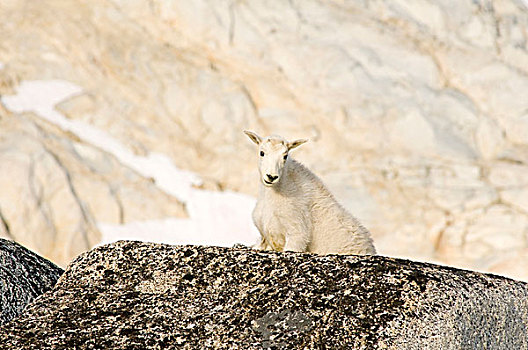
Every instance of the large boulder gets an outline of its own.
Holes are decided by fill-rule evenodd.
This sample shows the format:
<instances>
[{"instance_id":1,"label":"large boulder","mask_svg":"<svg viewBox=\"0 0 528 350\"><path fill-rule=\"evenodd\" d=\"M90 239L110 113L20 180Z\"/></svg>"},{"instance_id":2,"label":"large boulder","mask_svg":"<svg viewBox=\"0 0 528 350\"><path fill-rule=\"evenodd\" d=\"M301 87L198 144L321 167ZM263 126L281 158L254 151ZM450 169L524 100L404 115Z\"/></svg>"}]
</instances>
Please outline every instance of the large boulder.
<instances>
[{"instance_id":1,"label":"large boulder","mask_svg":"<svg viewBox=\"0 0 528 350\"><path fill-rule=\"evenodd\" d=\"M0 343L9 349L61 349L228 348L322 348L457 349L462 348L519 349L528 347L528 284L507 278L434 265L378 256L322 256L307 254L270 252L212 247L178 246L122 241L97 248L77 258L69 267L55 288L35 301L22 316L0 330Z\"/></svg>"},{"instance_id":2,"label":"large boulder","mask_svg":"<svg viewBox=\"0 0 528 350\"><path fill-rule=\"evenodd\" d=\"M51 289L64 271L59 267L15 242L0 238L0 325L5 323L18 316L29 303L42 294Z\"/></svg>"}]
</instances>

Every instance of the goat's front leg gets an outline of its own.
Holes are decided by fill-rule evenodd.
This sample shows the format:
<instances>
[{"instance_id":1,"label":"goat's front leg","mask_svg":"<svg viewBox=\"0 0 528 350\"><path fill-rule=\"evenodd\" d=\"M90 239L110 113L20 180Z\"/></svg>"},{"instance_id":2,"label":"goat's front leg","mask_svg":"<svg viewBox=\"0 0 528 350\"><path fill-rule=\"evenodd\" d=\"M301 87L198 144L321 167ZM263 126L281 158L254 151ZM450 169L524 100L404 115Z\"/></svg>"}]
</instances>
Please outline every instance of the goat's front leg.
<instances>
[{"instance_id":1,"label":"goat's front leg","mask_svg":"<svg viewBox=\"0 0 528 350\"><path fill-rule=\"evenodd\" d=\"M285 241L284 251L303 252L307 252L308 245L311 239L311 233L306 225L297 225L295 226L290 226L287 231Z\"/></svg>"},{"instance_id":2,"label":"goat's front leg","mask_svg":"<svg viewBox=\"0 0 528 350\"><path fill-rule=\"evenodd\" d=\"M264 237L261 237L260 241L251 247L254 249L261 250L272 250L272 249L269 245Z\"/></svg>"}]
</instances>

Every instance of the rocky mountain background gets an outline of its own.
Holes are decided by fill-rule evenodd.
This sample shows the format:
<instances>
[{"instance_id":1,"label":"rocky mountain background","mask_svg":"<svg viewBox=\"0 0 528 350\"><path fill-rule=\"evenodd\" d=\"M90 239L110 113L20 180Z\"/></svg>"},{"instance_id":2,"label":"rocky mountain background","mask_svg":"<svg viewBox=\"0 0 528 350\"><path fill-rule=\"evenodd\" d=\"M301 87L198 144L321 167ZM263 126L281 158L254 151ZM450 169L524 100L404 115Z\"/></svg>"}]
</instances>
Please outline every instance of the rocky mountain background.
<instances>
[{"instance_id":1,"label":"rocky mountain background","mask_svg":"<svg viewBox=\"0 0 528 350\"><path fill-rule=\"evenodd\" d=\"M91 139L63 125L84 125L107 134L138 159L156 154L202 179L194 184L194 196L203 193L257 195L256 154L241 130L250 129L262 134L278 133L289 138L307 137L312 141L295 151L295 156L319 175L344 205L372 231L379 253L499 273L528 280L528 123L528 5L521 0L401 1L170 1L103 0L99 1L51 0L47 2L7 0L0 3L0 235L16 240L62 266L104 239L104 227L125 227L129 224L163 219L186 220L197 211L186 197L161 185L156 173L150 176ZM79 87L76 93L53 103L54 109L15 109L9 102L28 81L65 81ZM45 112L65 118L61 125L43 117Z\"/></svg>"}]
</instances>

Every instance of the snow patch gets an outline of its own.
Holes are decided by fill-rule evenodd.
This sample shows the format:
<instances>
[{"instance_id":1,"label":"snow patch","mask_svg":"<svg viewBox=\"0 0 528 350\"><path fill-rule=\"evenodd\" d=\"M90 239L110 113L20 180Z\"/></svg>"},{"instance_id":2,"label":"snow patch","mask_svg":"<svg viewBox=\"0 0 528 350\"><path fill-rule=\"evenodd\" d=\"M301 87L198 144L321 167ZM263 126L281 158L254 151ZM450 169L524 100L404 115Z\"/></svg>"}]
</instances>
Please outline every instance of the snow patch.
<instances>
[{"instance_id":1,"label":"snow patch","mask_svg":"<svg viewBox=\"0 0 528 350\"><path fill-rule=\"evenodd\" d=\"M254 198L237 193L228 192L194 191L192 200L188 203L190 219L168 218L160 220L154 220L138 222L133 222L123 225L118 225L98 223L103 236L101 244L109 243L122 239L129 239L161 243L176 244L211 245L230 247L237 243L248 245L256 243L258 234L251 221L246 219L251 217L251 209L255 203Z\"/></svg>"},{"instance_id":2,"label":"snow patch","mask_svg":"<svg viewBox=\"0 0 528 350\"><path fill-rule=\"evenodd\" d=\"M137 156L118 141L104 131L82 121L69 120L54 108L55 105L69 97L80 94L83 90L78 86L67 81L57 80L47 81L25 81L18 87L16 95L2 96L2 101L7 108L14 112L20 112L31 111L35 113L66 131L72 132L84 141L97 147L113 155L124 165L134 170L143 176L149 178L153 178L159 188L183 202L189 200L191 185L200 183L199 177L192 173L178 169L167 156L157 153L151 153L147 157Z\"/></svg>"},{"instance_id":3,"label":"snow patch","mask_svg":"<svg viewBox=\"0 0 528 350\"><path fill-rule=\"evenodd\" d=\"M54 108L57 103L82 92L82 88L70 82L59 80L22 81L15 95L0 97L6 108L14 112L33 112L64 130L71 132L82 140L99 148L113 155L123 164L145 177L152 178L158 188L185 203L190 217L186 219L170 218L140 222L134 222L121 225L97 223L102 235L101 245L122 239L129 239L174 244L193 244L231 246L236 243L251 244L257 242L258 232L251 222L251 211L257 201L252 197L230 191L218 192L199 190L193 187L201 182L200 178L194 173L178 169L166 155L158 153L151 153L145 157L136 155L117 140L104 131L84 122L69 120Z\"/></svg>"}]
</instances>

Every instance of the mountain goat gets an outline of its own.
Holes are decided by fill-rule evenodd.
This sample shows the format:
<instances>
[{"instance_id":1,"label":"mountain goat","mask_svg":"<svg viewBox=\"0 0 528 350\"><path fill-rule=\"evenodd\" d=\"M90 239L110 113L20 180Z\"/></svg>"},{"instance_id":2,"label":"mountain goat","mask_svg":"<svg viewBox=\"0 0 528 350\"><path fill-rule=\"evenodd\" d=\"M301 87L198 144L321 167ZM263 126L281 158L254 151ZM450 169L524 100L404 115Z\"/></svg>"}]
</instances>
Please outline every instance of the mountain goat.
<instances>
[{"instance_id":1,"label":"mountain goat","mask_svg":"<svg viewBox=\"0 0 528 350\"><path fill-rule=\"evenodd\" d=\"M366 254L371 255L376 253L369 231L364 227L338 203L319 178L304 166L290 157L289 151L308 141L303 139L289 142L280 136L271 136L262 138L253 132L243 131L251 140L258 145L260 184L259 198L253 212L253 220L261 235L261 241L254 248L282 251L310 252L322 254Z\"/></svg>"}]
</instances>

